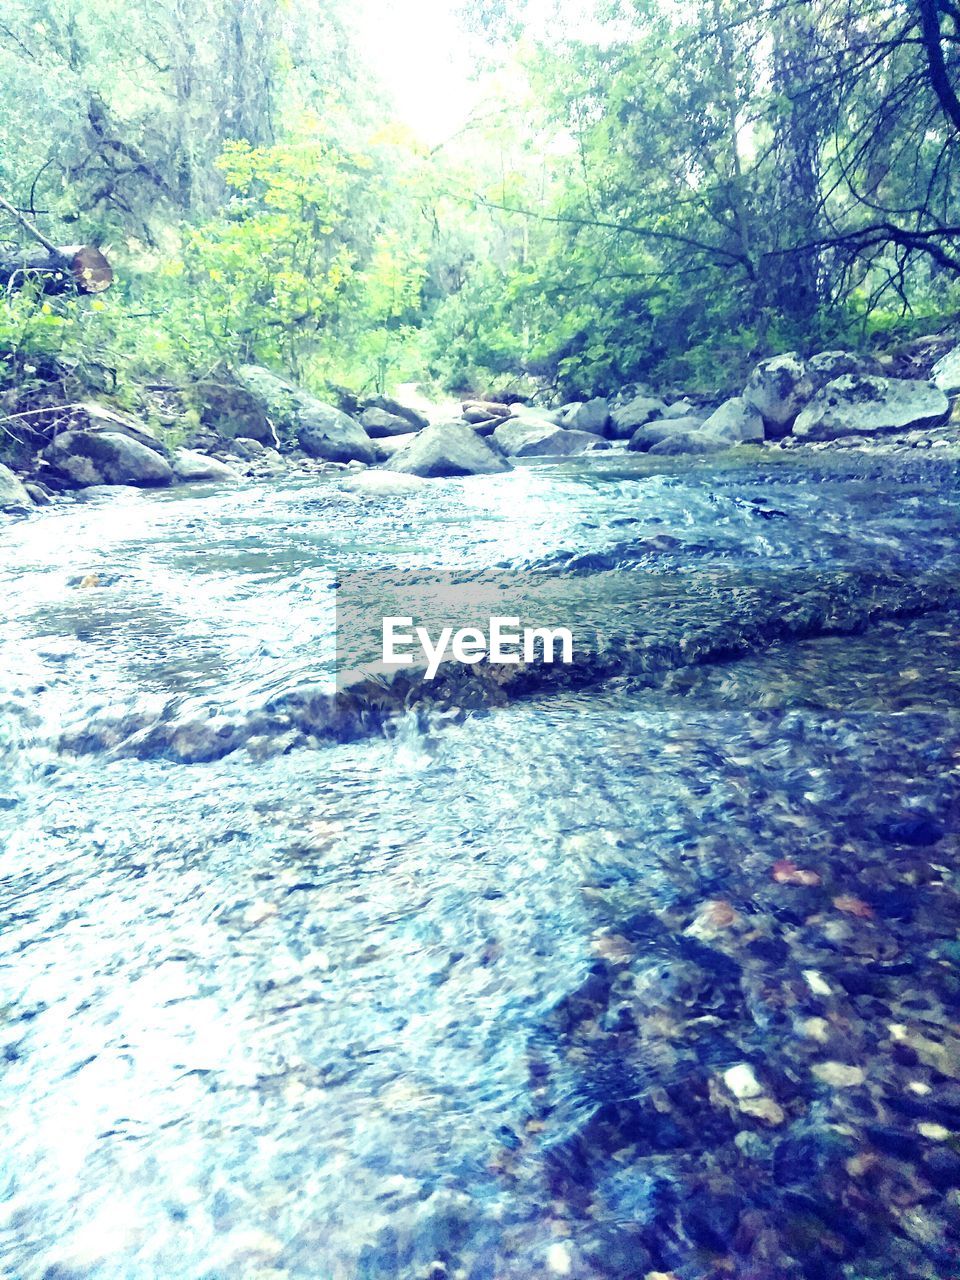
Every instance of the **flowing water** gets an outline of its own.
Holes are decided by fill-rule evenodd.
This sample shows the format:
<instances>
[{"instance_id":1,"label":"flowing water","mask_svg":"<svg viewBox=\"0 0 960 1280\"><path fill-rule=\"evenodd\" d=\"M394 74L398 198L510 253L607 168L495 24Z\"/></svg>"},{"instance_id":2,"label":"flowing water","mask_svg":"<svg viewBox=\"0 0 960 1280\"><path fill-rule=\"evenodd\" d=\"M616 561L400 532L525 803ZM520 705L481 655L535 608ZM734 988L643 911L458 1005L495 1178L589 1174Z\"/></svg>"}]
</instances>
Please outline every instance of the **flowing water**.
<instances>
[{"instance_id":1,"label":"flowing water","mask_svg":"<svg viewBox=\"0 0 960 1280\"><path fill-rule=\"evenodd\" d=\"M860 1278L960 1277L960 635L956 598L960 470L948 460L855 457L661 466L620 456L523 467L504 477L435 482L406 496L348 493L341 474L263 486L188 489L67 505L0 527L0 819L1 1275L52 1280L614 1277ZM618 662L471 714L408 715L343 743L262 714L333 678L335 584L348 572L490 571L517 577L540 573L629 632L641 603L664 663ZM179 725L235 726L193 764L175 750ZM747 596L753 622L730 634ZM796 625L794 601L816 599Z\"/></svg>"}]
</instances>

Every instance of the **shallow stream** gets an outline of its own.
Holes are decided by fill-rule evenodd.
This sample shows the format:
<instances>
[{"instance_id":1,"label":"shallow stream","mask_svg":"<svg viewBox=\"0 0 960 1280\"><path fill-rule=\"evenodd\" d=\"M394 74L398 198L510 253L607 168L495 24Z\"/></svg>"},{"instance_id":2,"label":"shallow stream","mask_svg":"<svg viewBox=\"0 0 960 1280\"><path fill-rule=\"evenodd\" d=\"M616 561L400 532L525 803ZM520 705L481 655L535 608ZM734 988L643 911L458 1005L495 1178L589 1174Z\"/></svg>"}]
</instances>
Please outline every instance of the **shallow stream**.
<instances>
[{"instance_id":1,"label":"shallow stream","mask_svg":"<svg viewBox=\"0 0 960 1280\"><path fill-rule=\"evenodd\" d=\"M0 526L0 1094L6 1134L0 1154L0 1273L21 1280L304 1280L570 1277L900 1280L960 1276L960 639L956 601L960 472L951 462L837 454L828 460L661 465L619 456L525 466L506 476L435 482L409 496L347 493L342 474L269 485L186 489L73 504ZM141 724L248 718L332 674L335 582L349 570L401 573L429 568L549 574L604 603L630 628L628 580L647 598L656 579L683 584L684 607L664 608L657 624L683 655L651 680L628 665L469 715L407 716L385 733L336 744L301 733L196 763L123 742ZM724 636L744 582L762 581L772 621L805 591L870 595L864 617L810 612L798 637L755 627L751 650L683 646L687 626Z\"/></svg>"}]
</instances>

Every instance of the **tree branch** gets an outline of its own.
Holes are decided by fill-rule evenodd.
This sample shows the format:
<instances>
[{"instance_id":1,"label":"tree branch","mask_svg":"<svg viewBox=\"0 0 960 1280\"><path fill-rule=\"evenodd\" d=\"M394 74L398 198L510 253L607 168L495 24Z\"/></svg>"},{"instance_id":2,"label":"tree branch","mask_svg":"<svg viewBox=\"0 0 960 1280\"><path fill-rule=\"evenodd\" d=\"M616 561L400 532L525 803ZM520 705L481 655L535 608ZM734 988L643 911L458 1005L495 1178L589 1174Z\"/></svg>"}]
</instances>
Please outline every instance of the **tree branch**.
<instances>
[{"instance_id":1,"label":"tree branch","mask_svg":"<svg viewBox=\"0 0 960 1280\"><path fill-rule=\"evenodd\" d=\"M937 0L917 0L921 21L921 27L928 65L931 84L946 116L956 130L960 133L960 99L951 81L944 57Z\"/></svg>"}]
</instances>

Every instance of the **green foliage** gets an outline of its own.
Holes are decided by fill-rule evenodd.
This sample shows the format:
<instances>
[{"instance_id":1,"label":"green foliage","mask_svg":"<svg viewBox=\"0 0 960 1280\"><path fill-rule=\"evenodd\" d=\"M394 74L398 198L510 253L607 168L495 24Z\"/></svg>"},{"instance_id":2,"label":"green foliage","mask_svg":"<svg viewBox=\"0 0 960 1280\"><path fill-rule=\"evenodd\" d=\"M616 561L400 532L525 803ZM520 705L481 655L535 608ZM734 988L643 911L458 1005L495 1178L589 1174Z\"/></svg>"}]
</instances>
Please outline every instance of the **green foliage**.
<instances>
[{"instance_id":1,"label":"green foliage","mask_svg":"<svg viewBox=\"0 0 960 1280\"><path fill-rule=\"evenodd\" d=\"M111 389L116 382L116 359L115 335L109 315L110 305L101 298L66 296L47 298L26 289L7 295L0 303L0 389L23 389L35 381L44 382L52 374L68 374L81 384Z\"/></svg>"},{"instance_id":2,"label":"green foliage","mask_svg":"<svg viewBox=\"0 0 960 1280\"><path fill-rule=\"evenodd\" d=\"M223 215L187 232L182 255L163 266L171 293L171 323L192 365L223 358L299 366L301 352L330 322L350 288L357 254L350 238L350 196L358 176L371 168L367 157L347 153L325 139L310 140L256 149L244 143L230 144L218 164L233 195Z\"/></svg>"},{"instance_id":3,"label":"green foliage","mask_svg":"<svg viewBox=\"0 0 960 1280\"><path fill-rule=\"evenodd\" d=\"M0 311L0 350L6 351L6 377L22 377L32 358L101 365L111 370L119 388L146 377L184 381L223 363L260 362L315 381L343 381L384 389L390 378L409 372L407 353L418 337L426 253L414 234L404 235L400 226L379 226L383 211L367 193L392 181L390 168L400 164L396 146L348 150L320 132L315 119L305 119L300 140L263 148L231 143L218 162L232 196L221 216L181 229L178 248L159 259L153 269L121 274L122 283L99 298L40 298L27 291L13 294Z\"/></svg>"},{"instance_id":4,"label":"green foliage","mask_svg":"<svg viewBox=\"0 0 960 1280\"><path fill-rule=\"evenodd\" d=\"M736 387L755 358L775 349L879 346L940 325L960 307L950 228L960 224L956 137L931 90L912 12L903 11L903 40L887 38L902 17L893 3L853 16L824 0L784 8L717 0L667 7L645 0L589 5L570 22L544 25L533 5L474 5L475 27L493 42L483 107L447 145L430 153L391 122L349 42L342 0L293 6L281 0L149 0L140 8L81 0L9 0L0 34L0 189L37 216L58 243L87 238L107 245L119 282L100 299L38 298L23 290L0 301L0 384L23 386L47 361L133 405L139 380L188 381L226 363L260 361L308 382L382 391L426 373L449 388L521 395L537 383L578 398L640 380L710 391ZM957 72L956 21L943 10L945 58ZM37 65L47 68L44 98L35 95Z\"/></svg>"}]
</instances>

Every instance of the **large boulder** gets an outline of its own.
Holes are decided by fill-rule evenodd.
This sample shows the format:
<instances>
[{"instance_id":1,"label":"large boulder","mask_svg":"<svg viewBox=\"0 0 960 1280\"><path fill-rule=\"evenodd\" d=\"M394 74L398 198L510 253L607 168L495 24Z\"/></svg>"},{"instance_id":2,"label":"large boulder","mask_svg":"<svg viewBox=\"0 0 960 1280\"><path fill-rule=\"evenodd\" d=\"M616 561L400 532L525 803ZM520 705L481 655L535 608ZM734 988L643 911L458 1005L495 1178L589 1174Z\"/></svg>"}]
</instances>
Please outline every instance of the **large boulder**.
<instances>
[{"instance_id":1,"label":"large boulder","mask_svg":"<svg viewBox=\"0 0 960 1280\"><path fill-rule=\"evenodd\" d=\"M222 437L253 439L266 446L276 446L280 441L263 399L252 389L226 377L204 379L191 386L190 395L198 411L202 425Z\"/></svg>"},{"instance_id":2,"label":"large boulder","mask_svg":"<svg viewBox=\"0 0 960 1280\"><path fill-rule=\"evenodd\" d=\"M602 397L596 397L563 414L562 425L570 429L602 436L605 432L610 421L610 411L608 401Z\"/></svg>"},{"instance_id":3,"label":"large boulder","mask_svg":"<svg viewBox=\"0 0 960 1280\"><path fill-rule=\"evenodd\" d=\"M309 456L335 462L359 461L368 465L376 461L376 451L367 433L358 422L334 406L324 403L302 389L259 366L246 365L240 368L238 374L247 390L256 397L275 428L281 441L288 443L295 439Z\"/></svg>"},{"instance_id":4,"label":"large boulder","mask_svg":"<svg viewBox=\"0 0 960 1280\"><path fill-rule=\"evenodd\" d=\"M760 414L764 421L766 437L780 438L786 435L797 415L813 394L813 386L802 360L794 353L787 353L760 363L752 372L743 393L743 400Z\"/></svg>"},{"instance_id":5,"label":"large boulder","mask_svg":"<svg viewBox=\"0 0 960 1280\"><path fill-rule=\"evenodd\" d=\"M491 434L492 442L501 453L510 456L522 456L529 446L534 446L542 440L547 439L554 433L564 429L551 421L529 415L519 418L512 418L498 423Z\"/></svg>"},{"instance_id":6,"label":"large boulder","mask_svg":"<svg viewBox=\"0 0 960 1280\"><path fill-rule=\"evenodd\" d=\"M949 397L960 396L960 344L936 362L932 369L932 379L937 388Z\"/></svg>"},{"instance_id":7,"label":"large boulder","mask_svg":"<svg viewBox=\"0 0 960 1280\"><path fill-rule=\"evenodd\" d=\"M433 478L499 473L510 469L510 464L466 423L434 424L418 433L415 439L385 464L387 470Z\"/></svg>"},{"instance_id":8,"label":"large boulder","mask_svg":"<svg viewBox=\"0 0 960 1280\"><path fill-rule=\"evenodd\" d=\"M665 419L675 419L695 417L702 421L706 415L700 412L688 398L684 397L677 401L669 404L662 411L661 417Z\"/></svg>"},{"instance_id":9,"label":"large boulder","mask_svg":"<svg viewBox=\"0 0 960 1280\"><path fill-rule=\"evenodd\" d=\"M5 465L0 464L0 511L25 510L30 508L33 504L31 497L22 483Z\"/></svg>"},{"instance_id":10,"label":"large boulder","mask_svg":"<svg viewBox=\"0 0 960 1280\"><path fill-rule=\"evenodd\" d=\"M814 393L831 381L847 374L872 374L882 372L875 360L868 356L863 356L841 350L818 353L812 356L806 362L806 370Z\"/></svg>"},{"instance_id":11,"label":"large boulder","mask_svg":"<svg viewBox=\"0 0 960 1280\"><path fill-rule=\"evenodd\" d=\"M409 418L395 414L378 407L371 407L366 409L360 414L359 421L361 425L370 437L374 439L411 434L412 424Z\"/></svg>"},{"instance_id":12,"label":"large boulder","mask_svg":"<svg viewBox=\"0 0 960 1280\"><path fill-rule=\"evenodd\" d=\"M429 419L420 411L392 398L385 396L375 396L365 403L367 408L379 409L397 417L406 419L412 428L416 430L422 429L429 425Z\"/></svg>"},{"instance_id":13,"label":"large boulder","mask_svg":"<svg viewBox=\"0 0 960 1280\"><path fill-rule=\"evenodd\" d=\"M440 419L432 425L438 426L445 429L467 425L478 435L485 437L492 436L495 430L507 420L500 417L474 420L468 420L463 416ZM383 442L378 440L378 444Z\"/></svg>"},{"instance_id":14,"label":"large boulder","mask_svg":"<svg viewBox=\"0 0 960 1280\"><path fill-rule=\"evenodd\" d=\"M679 433L690 433L700 430L701 424L699 417L685 417L687 418L656 419L638 428L631 437L627 446L628 450L638 452L648 451L655 445L672 435Z\"/></svg>"},{"instance_id":15,"label":"large boulder","mask_svg":"<svg viewBox=\"0 0 960 1280\"><path fill-rule=\"evenodd\" d=\"M609 444L593 433L560 427L550 422L531 419L518 420L514 419L504 423L493 432L493 441L507 455L517 457L548 456L566 456L582 453L588 450L610 448Z\"/></svg>"},{"instance_id":16,"label":"large boulder","mask_svg":"<svg viewBox=\"0 0 960 1280\"><path fill-rule=\"evenodd\" d=\"M467 423L476 434L485 437L492 436L497 428L508 420L501 418L489 418L486 419L470 421ZM459 425L464 424L465 419L453 420ZM449 419L446 425L450 425Z\"/></svg>"},{"instance_id":17,"label":"large boulder","mask_svg":"<svg viewBox=\"0 0 960 1280\"><path fill-rule=\"evenodd\" d=\"M172 469L175 477L178 481L186 483L195 482L211 482L234 481L238 479L237 473L226 464L202 453L186 449L177 449L172 464Z\"/></svg>"},{"instance_id":18,"label":"large boulder","mask_svg":"<svg viewBox=\"0 0 960 1280\"><path fill-rule=\"evenodd\" d=\"M96 402L84 402L71 408L71 429L117 433L125 435L157 453L163 453L163 445L153 430L131 416L119 413Z\"/></svg>"},{"instance_id":19,"label":"large boulder","mask_svg":"<svg viewBox=\"0 0 960 1280\"><path fill-rule=\"evenodd\" d=\"M936 426L946 421L949 415L949 402L943 391L930 382L857 375L845 375L828 383L799 415L794 425L794 435L800 439L823 440L856 435L871 435L879 432Z\"/></svg>"},{"instance_id":20,"label":"large boulder","mask_svg":"<svg viewBox=\"0 0 960 1280\"><path fill-rule=\"evenodd\" d=\"M266 451L264 444L252 438L236 437L233 442L233 451L241 458L249 461L261 457Z\"/></svg>"},{"instance_id":21,"label":"large boulder","mask_svg":"<svg viewBox=\"0 0 960 1280\"><path fill-rule=\"evenodd\" d=\"M397 453L412 443L418 433L411 431L404 435L386 436L378 438L375 441L378 462L386 461Z\"/></svg>"},{"instance_id":22,"label":"large boulder","mask_svg":"<svg viewBox=\"0 0 960 1280\"><path fill-rule=\"evenodd\" d=\"M730 442L705 435L701 430L680 430L667 435L649 449L649 455L668 456L689 454L694 455L710 454L722 451L731 447Z\"/></svg>"},{"instance_id":23,"label":"large boulder","mask_svg":"<svg viewBox=\"0 0 960 1280\"><path fill-rule=\"evenodd\" d=\"M713 438L733 444L750 441L762 441L764 437L764 426L762 417L757 410L748 405L742 397L734 397L727 400L703 422L701 430Z\"/></svg>"},{"instance_id":24,"label":"large boulder","mask_svg":"<svg viewBox=\"0 0 960 1280\"><path fill-rule=\"evenodd\" d=\"M628 403L612 412L607 429L608 436L615 439L629 439L639 427L663 416L667 406L661 399L642 394L631 399Z\"/></svg>"},{"instance_id":25,"label":"large boulder","mask_svg":"<svg viewBox=\"0 0 960 1280\"><path fill-rule=\"evenodd\" d=\"M99 485L163 486L174 480L173 470L164 457L145 445L120 432L69 430L57 436L43 452L43 456L53 470L76 487Z\"/></svg>"},{"instance_id":26,"label":"large boulder","mask_svg":"<svg viewBox=\"0 0 960 1280\"><path fill-rule=\"evenodd\" d=\"M38 432L50 438L69 432L106 432L127 436L138 443L160 454L164 453L164 446L154 431L138 419L93 401L86 401L67 404L53 404L34 411L32 424Z\"/></svg>"},{"instance_id":27,"label":"large boulder","mask_svg":"<svg viewBox=\"0 0 960 1280\"><path fill-rule=\"evenodd\" d=\"M562 425L562 411L558 409L552 409L518 402L509 405L512 417L521 418L532 418L539 421L547 421L557 425Z\"/></svg>"},{"instance_id":28,"label":"large boulder","mask_svg":"<svg viewBox=\"0 0 960 1280\"><path fill-rule=\"evenodd\" d=\"M376 452L372 442L360 424L334 407L306 397L301 403L296 436L301 448L311 457L334 462L358 461L369 465L376 460Z\"/></svg>"}]
</instances>

